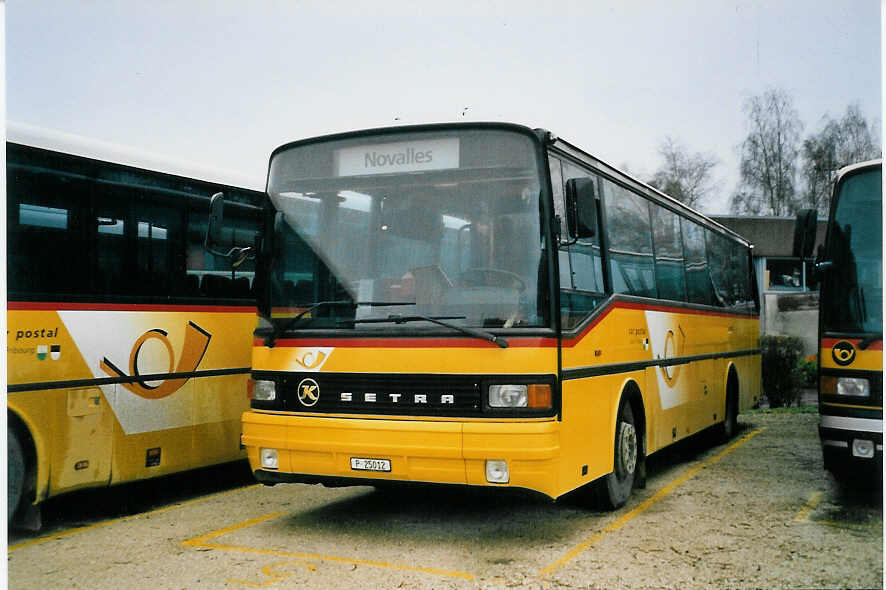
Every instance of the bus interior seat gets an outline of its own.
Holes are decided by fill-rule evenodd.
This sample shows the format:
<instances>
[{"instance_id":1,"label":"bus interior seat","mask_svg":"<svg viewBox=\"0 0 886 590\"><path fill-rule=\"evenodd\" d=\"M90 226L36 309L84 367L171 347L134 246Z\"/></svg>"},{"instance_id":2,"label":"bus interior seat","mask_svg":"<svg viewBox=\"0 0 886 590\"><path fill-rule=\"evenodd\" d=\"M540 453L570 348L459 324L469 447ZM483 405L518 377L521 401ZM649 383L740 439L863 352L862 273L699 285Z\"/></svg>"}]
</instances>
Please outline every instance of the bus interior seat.
<instances>
[{"instance_id":1,"label":"bus interior seat","mask_svg":"<svg viewBox=\"0 0 886 590\"><path fill-rule=\"evenodd\" d=\"M204 275L201 286L204 295L211 297L227 297L231 296L231 279L216 275Z\"/></svg>"}]
</instances>

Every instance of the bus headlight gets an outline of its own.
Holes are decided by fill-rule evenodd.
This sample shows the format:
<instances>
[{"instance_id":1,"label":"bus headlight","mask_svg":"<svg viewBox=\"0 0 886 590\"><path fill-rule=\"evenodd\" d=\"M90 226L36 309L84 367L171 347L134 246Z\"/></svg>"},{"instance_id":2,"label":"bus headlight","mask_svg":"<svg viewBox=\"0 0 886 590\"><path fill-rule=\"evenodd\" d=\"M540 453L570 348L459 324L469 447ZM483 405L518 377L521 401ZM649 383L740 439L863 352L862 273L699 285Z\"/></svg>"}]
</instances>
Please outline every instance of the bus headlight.
<instances>
[{"instance_id":1,"label":"bus headlight","mask_svg":"<svg viewBox=\"0 0 886 590\"><path fill-rule=\"evenodd\" d=\"M489 406L495 408L524 408L528 406L528 385L491 385L489 388Z\"/></svg>"},{"instance_id":2,"label":"bus headlight","mask_svg":"<svg viewBox=\"0 0 886 590\"><path fill-rule=\"evenodd\" d=\"M488 403L491 408L517 408L548 409L552 407L552 393L551 386L546 384L507 384L505 385L490 385L488 391Z\"/></svg>"},{"instance_id":3,"label":"bus headlight","mask_svg":"<svg viewBox=\"0 0 886 590\"><path fill-rule=\"evenodd\" d=\"M274 401L276 398L276 391L275 382L270 380L254 380L253 399L259 401Z\"/></svg>"},{"instance_id":4,"label":"bus headlight","mask_svg":"<svg viewBox=\"0 0 886 590\"><path fill-rule=\"evenodd\" d=\"M863 378L839 377L836 383L836 391L837 395L868 397L870 396L870 384L868 379Z\"/></svg>"}]
</instances>

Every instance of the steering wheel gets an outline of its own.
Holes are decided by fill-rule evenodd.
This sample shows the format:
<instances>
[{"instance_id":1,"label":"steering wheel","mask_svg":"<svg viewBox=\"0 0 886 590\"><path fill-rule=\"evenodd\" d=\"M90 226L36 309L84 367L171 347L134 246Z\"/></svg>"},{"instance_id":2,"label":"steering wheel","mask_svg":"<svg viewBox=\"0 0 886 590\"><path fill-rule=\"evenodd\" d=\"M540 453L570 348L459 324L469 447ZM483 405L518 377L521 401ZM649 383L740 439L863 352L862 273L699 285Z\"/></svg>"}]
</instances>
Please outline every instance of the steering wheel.
<instances>
[{"instance_id":1,"label":"steering wheel","mask_svg":"<svg viewBox=\"0 0 886 590\"><path fill-rule=\"evenodd\" d=\"M526 283L519 275L513 272L505 270L493 268L471 268L461 272L458 278L458 282L463 285L468 287L481 286L490 286L497 287L512 288L521 293L526 289Z\"/></svg>"}]
</instances>

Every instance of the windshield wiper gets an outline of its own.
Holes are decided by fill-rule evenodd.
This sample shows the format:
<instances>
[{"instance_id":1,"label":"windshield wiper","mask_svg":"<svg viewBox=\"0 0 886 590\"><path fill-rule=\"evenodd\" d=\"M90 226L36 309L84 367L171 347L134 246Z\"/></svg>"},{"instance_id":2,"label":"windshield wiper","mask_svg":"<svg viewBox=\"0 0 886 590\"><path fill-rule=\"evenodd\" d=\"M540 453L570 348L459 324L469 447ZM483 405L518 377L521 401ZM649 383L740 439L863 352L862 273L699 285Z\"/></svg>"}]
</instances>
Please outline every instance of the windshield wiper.
<instances>
[{"instance_id":1,"label":"windshield wiper","mask_svg":"<svg viewBox=\"0 0 886 590\"><path fill-rule=\"evenodd\" d=\"M503 337L481 330L458 325L447 320L465 319L465 316L431 316L417 315L403 316L392 314L384 318L373 318L349 320L342 320L338 323L356 324L361 323L390 323L401 324L419 321L425 321L440 325L460 332L464 334L491 342L502 348L508 348L508 341Z\"/></svg>"},{"instance_id":2,"label":"windshield wiper","mask_svg":"<svg viewBox=\"0 0 886 590\"><path fill-rule=\"evenodd\" d=\"M868 334L859 344L858 347L861 350L865 350L874 342L883 339L883 335L881 331L880 333Z\"/></svg>"},{"instance_id":3,"label":"windshield wiper","mask_svg":"<svg viewBox=\"0 0 886 590\"><path fill-rule=\"evenodd\" d=\"M330 300L315 303L310 305L295 316L279 324L272 323L272 330L271 334L265 337L264 344L270 348L274 347L275 341L279 336L292 328L302 318L313 311L319 308L329 306L341 306L346 305L355 307L362 306L375 306L379 307L392 306L415 305L415 302L382 302L366 301L356 302L349 300ZM306 304L295 304L294 307L299 307Z\"/></svg>"}]
</instances>

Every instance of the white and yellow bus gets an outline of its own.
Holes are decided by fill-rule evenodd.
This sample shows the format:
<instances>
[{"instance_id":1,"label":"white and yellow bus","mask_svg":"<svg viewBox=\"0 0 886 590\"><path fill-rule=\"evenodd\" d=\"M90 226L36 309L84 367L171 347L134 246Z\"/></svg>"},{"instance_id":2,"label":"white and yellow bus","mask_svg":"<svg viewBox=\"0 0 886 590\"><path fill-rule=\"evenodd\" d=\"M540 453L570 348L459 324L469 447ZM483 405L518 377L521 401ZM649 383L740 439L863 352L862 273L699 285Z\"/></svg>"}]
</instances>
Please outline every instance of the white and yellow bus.
<instances>
[{"instance_id":1,"label":"white and yellow bus","mask_svg":"<svg viewBox=\"0 0 886 590\"><path fill-rule=\"evenodd\" d=\"M224 232L227 242L250 242L259 230L263 193L235 187L220 176L208 181L209 173L188 171L178 165L105 144L14 124L7 139L7 238L8 502L9 520L17 509L70 490L126 482L244 458L240 443L240 414L249 406L245 391L256 318L252 262L244 262L233 275L228 261L203 251L210 194L223 189L233 203Z\"/></svg>"},{"instance_id":2,"label":"white and yellow bus","mask_svg":"<svg viewBox=\"0 0 886 590\"><path fill-rule=\"evenodd\" d=\"M271 155L267 191L276 211L255 272L264 279L257 293L259 310L271 323L256 330L252 361L252 405L243 418L243 440L256 478L263 483L300 482L340 485L415 482L525 488L555 498L586 485L610 508L625 504L634 486L644 485L646 457L674 442L713 426L734 433L737 413L753 405L760 394L759 323L749 243L731 231L544 130L508 124L476 123L387 128L316 138L282 146Z\"/></svg>"}]
</instances>

